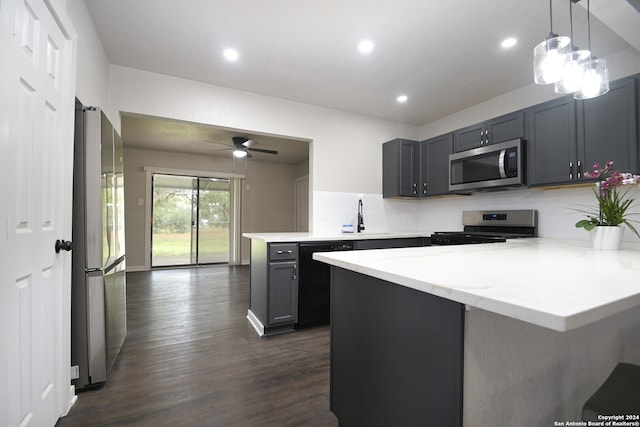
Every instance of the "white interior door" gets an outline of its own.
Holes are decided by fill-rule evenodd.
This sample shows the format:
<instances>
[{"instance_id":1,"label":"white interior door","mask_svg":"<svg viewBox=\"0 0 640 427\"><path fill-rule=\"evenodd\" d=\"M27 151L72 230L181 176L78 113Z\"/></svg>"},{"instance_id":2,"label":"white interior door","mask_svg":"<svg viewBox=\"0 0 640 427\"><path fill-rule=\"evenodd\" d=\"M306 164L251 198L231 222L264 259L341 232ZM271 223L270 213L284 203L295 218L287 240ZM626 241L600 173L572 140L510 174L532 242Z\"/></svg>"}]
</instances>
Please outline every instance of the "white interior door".
<instances>
[{"instance_id":1,"label":"white interior door","mask_svg":"<svg viewBox=\"0 0 640 427\"><path fill-rule=\"evenodd\" d=\"M0 425L19 426L52 426L68 407L73 395L70 385L70 253L55 253L56 239L71 240L72 157L73 143L73 110L75 77L74 34L64 8L55 0L0 0L0 45L3 59L0 74L2 94L0 98L0 185L2 197L0 244L2 267L0 299L2 364L0 375Z\"/></svg>"}]
</instances>

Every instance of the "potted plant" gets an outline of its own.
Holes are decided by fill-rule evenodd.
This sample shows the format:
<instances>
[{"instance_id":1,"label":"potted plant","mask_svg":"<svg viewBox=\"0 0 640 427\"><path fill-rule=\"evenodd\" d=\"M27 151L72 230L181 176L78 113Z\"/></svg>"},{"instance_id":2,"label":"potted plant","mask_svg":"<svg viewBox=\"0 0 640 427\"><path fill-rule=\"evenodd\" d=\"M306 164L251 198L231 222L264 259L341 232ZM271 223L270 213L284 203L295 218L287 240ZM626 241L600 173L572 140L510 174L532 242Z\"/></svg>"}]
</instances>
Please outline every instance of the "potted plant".
<instances>
[{"instance_id":1,"label":"potted plant","mask_svg":"<svg viewBox=\"0 0 640 427\"><path fill-rule=\"evenodd\" d=\"M592 172L585 173L586 177L598 179L593 189L598 203L598 209L592 208L579 210L587 215L587 219L579 220L575 226L590 231L595 248L602 249L617 249L621 243L624 229L621 225L625 225L640 238L640 234L627 217L633 214L628 212L629 208L633 206L635 199L627 196L629 189L619 190L624 185L640 185L640 175L613 171L614 162L609 160L603 168L600 164L594 164Z\"/></svg>"}]
</instances>

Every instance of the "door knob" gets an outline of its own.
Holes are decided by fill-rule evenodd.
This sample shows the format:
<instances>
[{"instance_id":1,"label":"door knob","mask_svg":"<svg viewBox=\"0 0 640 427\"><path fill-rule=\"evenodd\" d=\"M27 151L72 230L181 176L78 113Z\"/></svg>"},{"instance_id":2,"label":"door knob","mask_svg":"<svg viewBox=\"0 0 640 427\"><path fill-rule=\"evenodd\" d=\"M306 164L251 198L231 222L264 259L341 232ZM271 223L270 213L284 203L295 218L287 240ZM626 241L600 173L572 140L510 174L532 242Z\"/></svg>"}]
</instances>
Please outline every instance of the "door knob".
<instances>
[{"instance_id":1,"label":"door knob","mask_svg":"<svg viewBox=\"0 0 640 427\"><path fill-rule=\"evenodd\" d=\"M55 252L58 253L62 250L67 251L71 251L72 249L72 241L56 240L55 247Z\"/></svg>"}]
</instances>

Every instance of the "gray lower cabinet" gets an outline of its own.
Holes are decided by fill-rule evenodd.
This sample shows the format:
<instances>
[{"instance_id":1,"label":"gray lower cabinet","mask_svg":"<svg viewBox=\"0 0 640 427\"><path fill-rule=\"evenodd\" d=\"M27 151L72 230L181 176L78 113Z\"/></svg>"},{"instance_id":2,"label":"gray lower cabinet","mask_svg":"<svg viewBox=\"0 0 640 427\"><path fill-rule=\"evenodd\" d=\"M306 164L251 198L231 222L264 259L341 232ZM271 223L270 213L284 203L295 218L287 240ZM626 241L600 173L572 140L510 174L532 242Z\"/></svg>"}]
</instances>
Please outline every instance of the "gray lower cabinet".
<instances>
[{"instance_id":1,"label":"gray lower cabinet","mask_svg":"<svg viewBox=\"0 0 640 427\"><path fill-rule=\"evenodd\" d=\"M526 114L528 129L528 171L529 185L534 186L577 183L585 180L584 173L591 171L594 163L604 163L611 160L615 162L615 169L619 171L637 173L639 168L638 142L637 83L634 77L611 82L609 93L596 98L576 102L571 96L556 99L527 109Z\"/></svg>"},{"instance_id":2,"label":"gray lower cabinet","mask_svg":"<svg viewBox=\"0 0 640 427\"><path fill-rule=\"evenodd\" d=\"M251 268L250 309L254 316L262 323L265 335L292 330L298 318L298 243L268 243L252 238L251 245Z\"/></svg>"},{"instance_id":3,"label":"gray lower cabinet","mask_svg":"<svg viewBox=\"0 0 640 427\"><path fill-rule=\"evenodd\" d=\"M274 325L285 323L295 323L297 320L297 297L298 293L297 278L297 261L278 262L271 262L269 265L269 287L268 296L269 300L268 311L268 325Z\"/></svg>"},{"instance_id":4,"label":"gray lower cabinet","mask_svg":"<svg viewBox=\"0 0 640 427\"><path fill-rule=\"evenodd\" d=\"M453 133L454 152L460 152L486 145L524 137L524 110L518 110L518 111L495 118L488 121L466 127L458 130Z\"/></svg>"}]
</instances>

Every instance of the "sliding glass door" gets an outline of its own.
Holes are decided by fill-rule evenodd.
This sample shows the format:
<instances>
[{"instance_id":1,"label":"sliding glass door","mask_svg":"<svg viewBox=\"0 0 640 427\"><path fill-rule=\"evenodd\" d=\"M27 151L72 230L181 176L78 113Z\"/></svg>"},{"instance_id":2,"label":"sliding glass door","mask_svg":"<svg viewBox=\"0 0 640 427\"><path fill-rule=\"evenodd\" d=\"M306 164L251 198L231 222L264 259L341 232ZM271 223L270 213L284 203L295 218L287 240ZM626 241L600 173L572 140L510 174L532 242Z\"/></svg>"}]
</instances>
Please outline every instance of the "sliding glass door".
<instances>
[{"instance_id":1,"label":"sliding glass door","mask_svg":"<svg viewBox=\"0 0 640 427\"><path fill-rule=\"evenodd\" d=\"M208 178L199 178L198 195L198 202L197 263L229 263L229 241L230 231L229 227L230 217L230 183L228 179Z\"/></svg>"},{"instance_id":2,"label":"sliding glass door","mask_svg":"<svg viewBox=\"0 0 640 427\"><path fill-rule=\"evenodd\" d=\"M152 267L193 265L219 263L229 263L230 179L171 175L153 174L153 189L151 262Z\"/></svg>"}]
</instances>

